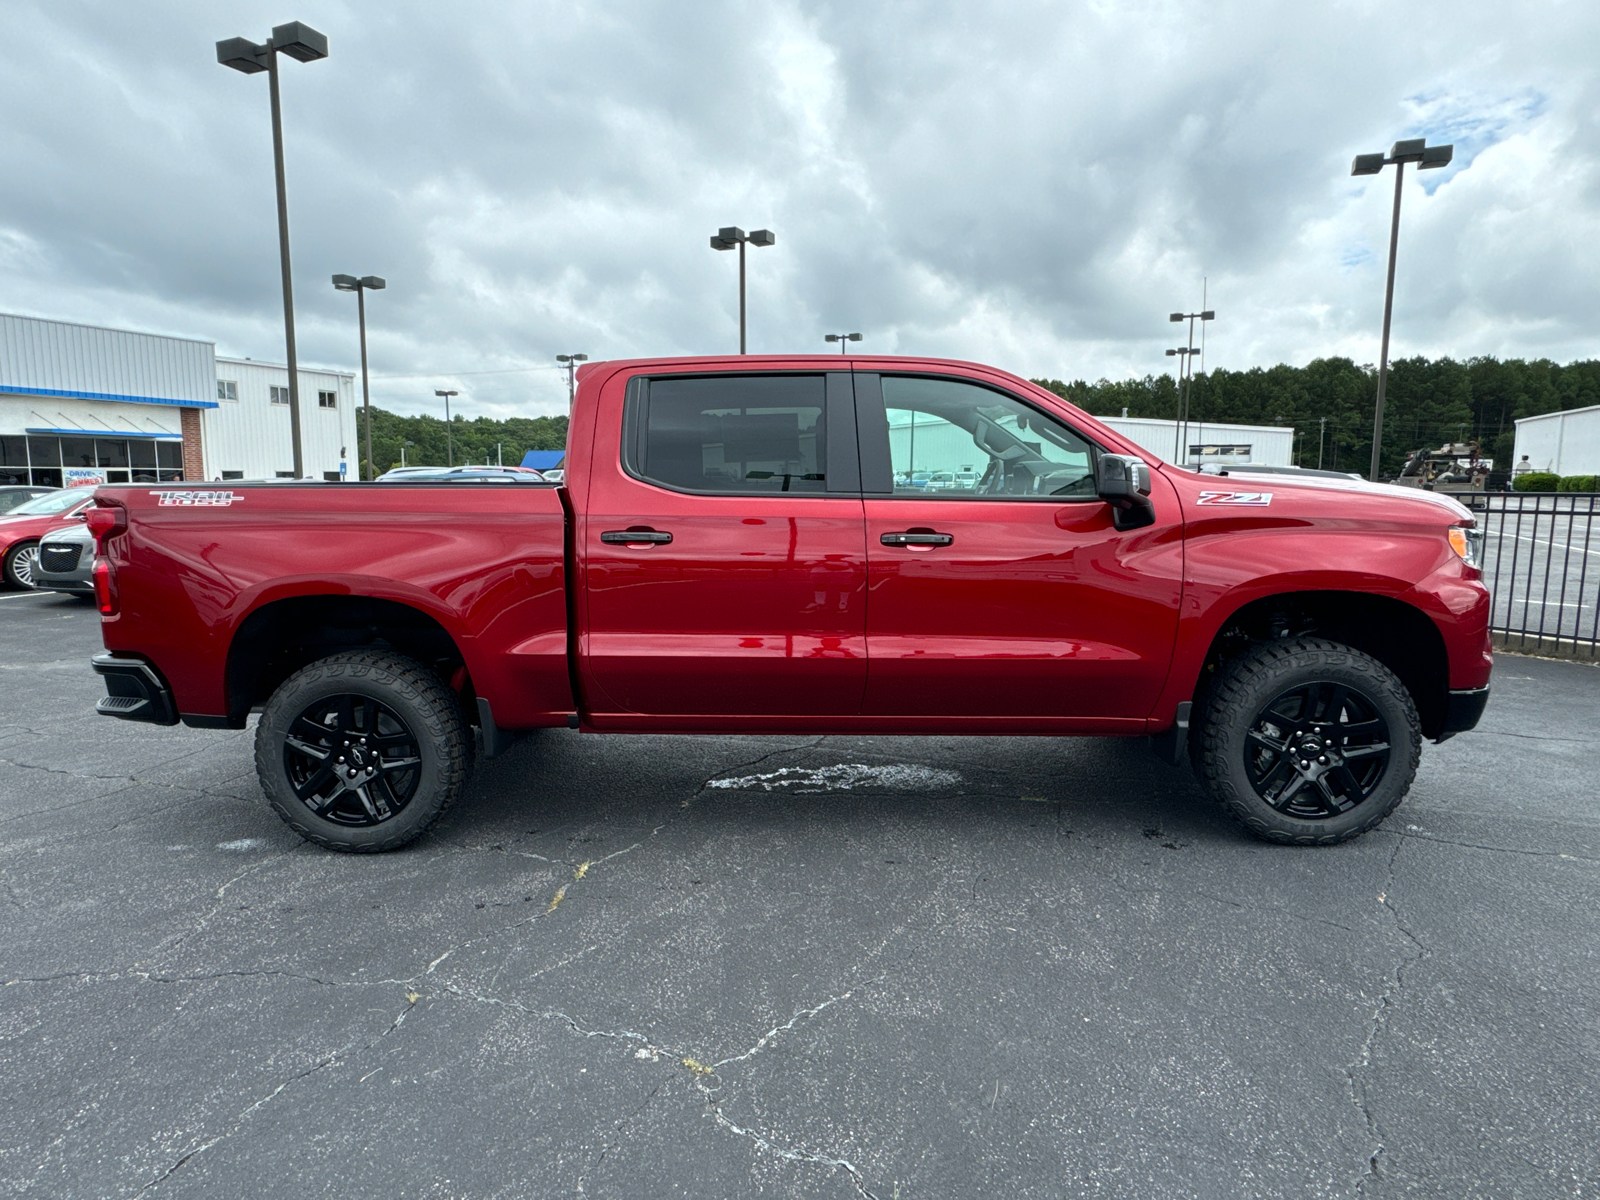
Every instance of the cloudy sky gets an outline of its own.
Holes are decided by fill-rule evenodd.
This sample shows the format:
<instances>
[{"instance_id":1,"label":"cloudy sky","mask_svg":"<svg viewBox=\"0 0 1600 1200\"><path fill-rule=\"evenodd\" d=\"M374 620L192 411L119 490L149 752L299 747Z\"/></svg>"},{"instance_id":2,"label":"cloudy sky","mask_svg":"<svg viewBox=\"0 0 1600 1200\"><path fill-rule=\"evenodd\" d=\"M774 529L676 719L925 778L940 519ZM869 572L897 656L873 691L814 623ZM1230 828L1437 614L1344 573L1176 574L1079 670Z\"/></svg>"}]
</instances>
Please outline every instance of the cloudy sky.
<instances>
[{"instance_id":1,"label":"cloudy sky","mask_svg":"<svg viewBox=\"0 0 1600 1200\"><path fill-rule=\"evenodd\" d=\"M821 352L825 331L862 331L862 350L982 359L1028 375L1117 378L1167 369L1168 312L1207 300L1219 315L1208 336L1207 365L1239 368L1334 354L1376 360L1392 178L1351 179L1350 157L1413 135L1456 144L1453 166L1406 180L1394 352L1600 357L1600 4L1581 2L1320 3L929 0L925 3L438 2L0 0L0 310L213 339L220 353L283 360L266 76L242 76L215 63L214 41L301 19L329 35L329 60L283 64L288 183L302 362L351 368L358 362L353 299L330 289L332 272L386 275L390 287L369 303L374 400L398 411L434 411L433 388L459 388L458 411L499 416L564 411L565 389L552 357L729 352L737 348L736 260L706 241L723 224L773 228L778 244L750 252L750 350Z\"/></svg>"}]
</instances>

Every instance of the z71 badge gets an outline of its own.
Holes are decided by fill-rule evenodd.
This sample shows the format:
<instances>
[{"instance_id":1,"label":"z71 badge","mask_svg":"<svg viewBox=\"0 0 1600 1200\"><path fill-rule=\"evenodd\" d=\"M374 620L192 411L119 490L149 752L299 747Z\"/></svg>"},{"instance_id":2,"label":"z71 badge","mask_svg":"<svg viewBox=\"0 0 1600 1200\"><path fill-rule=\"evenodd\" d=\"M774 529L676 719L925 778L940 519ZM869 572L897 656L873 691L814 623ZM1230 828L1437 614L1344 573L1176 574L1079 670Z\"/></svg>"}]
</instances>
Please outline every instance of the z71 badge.
<instances>
[{"instance_id":1,"label":"z71 badge","mask_svg":"<svg viewBox=\"0 0 1600 1200\"><path fill-rule=\"evenodd\" d=\"M194 506L205 507L228 506L243 498L230 491L188 491L164 490L149 493L158 497L158 506Z\"/></svg>"},{"instance_id":2,"label":"z71 badge","mask_svg":"<svg viewBox=\"0 0 1600 1200\"><path fill-rule=\"evenodd\" d=\"M1270 505L1273 493L1267 492L1201 491L1197 503L1201 505L1244 506L1265 506Z\"/></svg>"}]
</instances>

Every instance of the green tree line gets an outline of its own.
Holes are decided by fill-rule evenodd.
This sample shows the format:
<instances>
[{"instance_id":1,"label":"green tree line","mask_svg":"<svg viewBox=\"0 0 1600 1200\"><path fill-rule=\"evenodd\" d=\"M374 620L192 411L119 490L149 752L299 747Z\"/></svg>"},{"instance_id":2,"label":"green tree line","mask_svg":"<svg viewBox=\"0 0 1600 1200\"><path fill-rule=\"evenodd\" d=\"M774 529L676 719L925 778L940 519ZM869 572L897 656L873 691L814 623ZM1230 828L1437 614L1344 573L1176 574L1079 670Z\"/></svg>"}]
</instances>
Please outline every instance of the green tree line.
<instances>
[{"instance_id":1,"label":"green tree line","mask_svg":"<svg viewBox=\"0 0 1600 1200\"><path fill-rule=\"evenodd\" d=\"M1477 441L1499 469L1511 468L1515 419L1600 404L1600 360L1582 360L1563 365L1550 361L1476 357L1463 361L1417 357L1391 362L1386 392L1381 467L1386 474L1396 474L1411 451L1457 441ZM1307 467L1323 466L1365 473L1370 461L1377 369L1345 358L1327 358L1299 367L1284 365L1238 371L1218 369L1194 376L1190 406L1190 422L1293 426L1298 431L1294 462ZM1175 418L1179 391L1173 376L1149 375L1142 379L1086 381L1034 380L1093 415Z\"/></svg>"},{"instance_id":2,"label":"green tree line","mask_svg":"<svg viewBox=\"0 0 1600 1200\"><path fill-rule=\"evenodd\" d=\"M496 421L483 416L470 421L456 414L449 425L449 441L455 465L494 463L519 466L526 450L564 450L568 424L567 416L513 417ZM401 416L374 406L372 410L372 456L378 474L401 465L403 448L405 464L415 466L445 466L447 462L446 422L434 416ZM364 454L365 446L364 412L357 407L358 438Z\"/></svg>"}]
</instances>

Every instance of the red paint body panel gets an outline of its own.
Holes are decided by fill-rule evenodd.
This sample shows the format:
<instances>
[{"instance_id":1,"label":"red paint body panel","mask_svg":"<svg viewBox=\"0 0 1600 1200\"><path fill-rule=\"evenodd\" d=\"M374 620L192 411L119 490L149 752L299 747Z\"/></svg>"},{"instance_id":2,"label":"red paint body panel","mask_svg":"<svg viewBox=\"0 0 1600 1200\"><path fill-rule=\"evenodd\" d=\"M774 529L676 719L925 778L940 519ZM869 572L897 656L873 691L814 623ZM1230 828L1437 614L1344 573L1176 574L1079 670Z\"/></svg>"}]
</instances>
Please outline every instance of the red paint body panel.
<instances>
[{"instance_id":1,"label":"red paint body panel","mask_svg":"<svg viewBox=\"0 0 1600 1200\"><path fill-rule=\"evenodd\" d=\"M228 485L234 504L191 508L157 502L166 485L100 487L102 500L129 508L129 531L111 541L123 612L103 621L106 647L148 657L169 680L182 713L225 715L227 652L243 619L277 598L358 594L408 604L433 617L456 642L476 690L506 729L561 723L575 709L593 730L1125 734L1162 730L1193 692L1209 646L1228 618L1253 600L1289 591L1348 591L1392 597L1426 614L1445 641L1451 688L1484 687L1489 676L1486 589L1449 549L1444 530L1472 518L1450 500L1374 485L1314 485L1281 477L1201 477L1154 462L1155 525L1118 533L1105 503L833 496L684 494L638 481L621 468L620 442L625 386L634 374L794 371L926 372L987 382L1057 416L1113 452L1152 457L1052 394L994 368L941 360L743 357L585 363L569 432L565 490L506 485ZM915 527L952 532L953 545L922 550L881 546L878 535ZM670 545L605 545L600 533L639 525L673 533ZM1200 504L1201 491L1270 491L1270 504L1235 507Z\"/></svg>"},{"instance_id":2,"label":"red paint body panel","mask_svg":"<svg viewBox=\"0 0 1600 1200\"><path fill-rule=\"evenodd\" d=\"M375 486L230 484L236 502L226 506L187 507L158 504L157 493L178 489L141 486L102 487L99 497L129 509L129 531L111 541L123 611L102 621L105 646L146 656L168 678L181 713L226 714L225 665L233 636L246 615L275 600L312 595L358 595L405 603L435 618L456 641L478 694L492 696L496 717L509 727L560 723L573 708L567 673L562 514L556 490L526 485L391 485Z\"/></svg>"}]
</instances>

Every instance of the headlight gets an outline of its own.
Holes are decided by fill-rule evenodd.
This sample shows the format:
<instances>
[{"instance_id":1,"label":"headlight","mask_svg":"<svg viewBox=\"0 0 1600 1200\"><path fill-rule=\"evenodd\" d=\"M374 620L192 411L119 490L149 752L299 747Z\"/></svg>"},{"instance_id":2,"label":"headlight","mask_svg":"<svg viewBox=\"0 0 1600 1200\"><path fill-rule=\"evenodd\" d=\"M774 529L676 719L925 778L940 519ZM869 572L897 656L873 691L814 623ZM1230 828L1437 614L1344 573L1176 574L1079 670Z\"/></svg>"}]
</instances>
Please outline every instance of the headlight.
<instances>
[{"instance_id":1,"label":"headlight","mask_svg":"<svg viewBox=\"0 0 1600 1200\"><path fill-rule=\"evenodd\" d=\"M1449 542L1452 548L1467 566L1476 569L1481 567L1484 532L1474 527L1452 526L1448 531Z\"/></svg>"}]
</instances>

